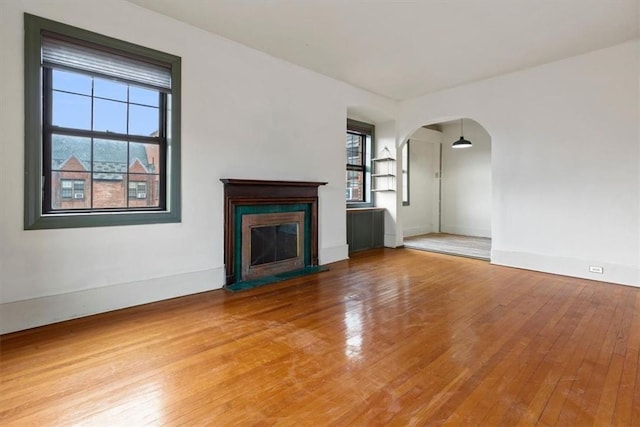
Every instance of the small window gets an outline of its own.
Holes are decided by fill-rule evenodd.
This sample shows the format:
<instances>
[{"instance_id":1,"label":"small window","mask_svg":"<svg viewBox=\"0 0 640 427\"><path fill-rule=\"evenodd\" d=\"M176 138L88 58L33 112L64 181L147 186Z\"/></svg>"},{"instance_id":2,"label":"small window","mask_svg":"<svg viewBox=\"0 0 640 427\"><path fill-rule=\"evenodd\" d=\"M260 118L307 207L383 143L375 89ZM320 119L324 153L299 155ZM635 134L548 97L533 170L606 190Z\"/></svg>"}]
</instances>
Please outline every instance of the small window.
<instances>
[{"instance_id":1,"label":"small window","mask_svg":"<svg viewBox=\"0 0 640 427\"><path fill-rule=\"evenodd\" d=\"M347 121L346 142L346 195L347 207L370 206L373 204L371 191L371 154L373 150L374 126L369 124L348 119Z\"/></svg>"},{"instance_id":2,"label":"small window","mask_svg":"<svg viewBox=\"0 0 640 427\"><path fill-rule=\"evenodd\" d=\"M180 107L180 58L48 20L25 14L25 92L26 96L25 153L27 160L25 199L25 228L50 228L176 222L180 221L179 151ZM69 199L83 201L72 204ZM154 197L146 197L152 190Z\"/></svg>"},{"instance_id":3,"label":"small window","mask_svg":"<svg viewBox=\"0 0 640 427\"><path fill-rule=\"evenodd\" d=\"M73 198L73 181L69 180L62 180L61 183L61 198L65 199L69 199Z\"/></svg>"},{"instance_id":4,"label":"small window","mask_svg":"<svg viewBox=\"0 0 640 427\"><path fill-rule=\"evenodd\" d=\"M128 194L129 199L147 199L147 182L134 181L129 183L129 187Z\"/></svg>"},{"instance_id":5,"label":"small window","mask_svg":"<svg viewBox=\"0 0 640 427\"><path fill-rule=\"evenodd\" d=\"M84 181L78 180L74 180L73 183L73 198L76 199L84 199Z\"/></svg>"},{"instance_id":6,"label":"small window","mask_svg":"<svg viewBox=\"0 0 640 427\"><path fill-rule=\"evenodd\" d=\"M402 177L403 199L403 206L407 206L410 205L410 184L409 186L410 178L410 141L407 141L402 150Z\"/></svg>"},{"instance_id":7,"label":"small window","mask_svg":"<svg viewBox=\"0 0 640 427\"><path fill-rule=\"evenodd\" d=\"M76 180L62 179L60 182L60 197L63 199L84 199L85 196L84 185L85 184L83 180Z\"/></svg>"}]
</instances>

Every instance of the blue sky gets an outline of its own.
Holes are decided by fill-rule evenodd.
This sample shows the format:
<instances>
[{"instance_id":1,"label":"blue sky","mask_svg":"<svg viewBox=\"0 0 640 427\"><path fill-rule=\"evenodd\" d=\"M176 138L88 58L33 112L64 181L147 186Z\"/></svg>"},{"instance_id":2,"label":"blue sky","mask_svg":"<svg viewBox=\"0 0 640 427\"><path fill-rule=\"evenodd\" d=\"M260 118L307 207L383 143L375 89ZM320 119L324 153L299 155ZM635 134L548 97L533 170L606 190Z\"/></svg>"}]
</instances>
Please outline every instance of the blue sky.
<instances>
[{"instance_id":1,"label":"blue sky","mask_svg":"<svg viewBox=\"0 0 640 427\"><path fill-rule=\"evenodd\" d=\"M53 70L53 124L57 126L75 128L86 130L107 131L135 135L148 136L158 130L159 98L157 91L125 84L120 82L86 75L78 73L59 70ZM92 122L92 88L93 90L93 125Z\"/></svg>"}]
</instances>

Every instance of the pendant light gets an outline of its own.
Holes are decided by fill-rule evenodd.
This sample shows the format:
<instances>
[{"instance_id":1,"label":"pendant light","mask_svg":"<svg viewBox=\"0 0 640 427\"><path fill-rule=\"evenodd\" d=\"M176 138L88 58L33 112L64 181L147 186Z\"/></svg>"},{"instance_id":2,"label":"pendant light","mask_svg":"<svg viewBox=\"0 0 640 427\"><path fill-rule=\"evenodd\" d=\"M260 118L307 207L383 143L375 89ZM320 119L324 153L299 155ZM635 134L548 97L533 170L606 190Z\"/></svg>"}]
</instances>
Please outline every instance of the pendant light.
<instances>
[{"instance_id":1,"label":"pendant light","mask_svg":"<svg viewBox=\"0 0 640 427\"><path fill-rule=\"evenodd\" d=\"M463 132L463 119L461 119L461 136L459 140L453 143L452 148L462 148L471 147L472 143L468 140L464 139Z\"/></svg>"}]
</instances>

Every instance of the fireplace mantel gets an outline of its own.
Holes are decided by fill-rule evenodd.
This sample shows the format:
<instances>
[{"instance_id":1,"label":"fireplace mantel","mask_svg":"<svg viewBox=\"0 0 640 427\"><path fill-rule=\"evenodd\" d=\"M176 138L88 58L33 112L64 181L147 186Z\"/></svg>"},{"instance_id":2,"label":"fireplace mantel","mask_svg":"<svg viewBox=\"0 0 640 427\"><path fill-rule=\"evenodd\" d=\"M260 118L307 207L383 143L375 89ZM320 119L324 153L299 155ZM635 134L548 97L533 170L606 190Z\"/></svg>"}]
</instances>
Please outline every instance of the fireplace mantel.
<instances>
[{"instance_id":1,"label":"fireplace mantel","mask_svg":"<svg viewBox=\"0 0 640 427\"><path fill-rule=\"evenodd\" d=\"M297 204L308 204L310 209L310 234L309 238L310 250L310 266L318 266L318 187L327 184L326 182L294 181L279 181L236 179L225 178L220 180L224 185L224 253L226 277L226 285L232 284L236 279L240 266L235 265L236 242L235 236L236 228L241 225L235 224L236 209L240 206L284 205Z\"/></svg>"}]
</instances>

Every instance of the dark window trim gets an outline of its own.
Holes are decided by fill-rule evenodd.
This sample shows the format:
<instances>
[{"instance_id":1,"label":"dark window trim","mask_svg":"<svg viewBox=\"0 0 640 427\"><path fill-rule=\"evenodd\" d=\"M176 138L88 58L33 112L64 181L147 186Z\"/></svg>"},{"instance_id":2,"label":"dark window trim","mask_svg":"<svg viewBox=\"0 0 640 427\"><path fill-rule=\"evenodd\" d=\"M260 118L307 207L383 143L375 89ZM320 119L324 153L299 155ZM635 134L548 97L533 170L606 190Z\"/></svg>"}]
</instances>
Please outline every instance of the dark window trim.
<instances>
[{"instance_id":1,"label":"dark window trim","mask_svg":"<svg viewBox=\"0 0 640 427\"><path fill-rule=\"evenodd\" d=\"M347 202L347 208L353 208L372 207L375 205L374 194L371 190L371 178L366 179L366 175L371 173L371 164L366 163L367 154L370 154L371 158L375 152L375 125L351 119L347 119L347 127L346 132L350 131L370 136L371 142L369 149L369 153L366 152L366 145L363 149L363 172L365 176L364 184L365 186L364 192L369 196L364 198L370 201L358 202ZM348 164L346 170L350 170L350 166ZM369 184L367 187L367 180Z\"/></svg>"},{"instance_id":2,"label":"dark window trim","mask_svg":"<svg viewBox=\"0 0 640 427\"><path fill-rule=\"evenodd\" d=\"M91 227L167 223L181 222L180 166L181 102L181 58L152 49L25 13L24 18L25 37L24 41L25 69L25 131L24 226L25 230L36 229ZM41 35L44 30L117 51L144 58L152 62L158 62L170 65L171 69L172 88L170 98L170 114L166 121L172 132L167 137L167 147L168 157L165 163L167 177L166 184L166 208L161 211L136 211L73 213L43 213L43 178L42 85L40 57L41 47Z\"/></svg>"},{"instance_id":3,"label":"dark window trim","mask_svg":"<svg viewBox=\"0 0 640 427\"><path fill-rule=\"evenodd\" d=\"M403 161L403 169L401 175L401 179L404 179L404 172L406 169L407 184L406 188L407 188L406 194L403 193L403 200L402 202L403 206L410 206L410 144L411 140L408 140L405 145L407 157L406 155L406 165Z\"/></svg>"}]
</instances>

